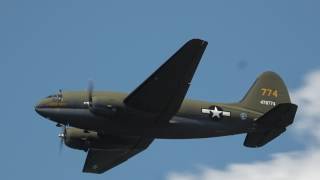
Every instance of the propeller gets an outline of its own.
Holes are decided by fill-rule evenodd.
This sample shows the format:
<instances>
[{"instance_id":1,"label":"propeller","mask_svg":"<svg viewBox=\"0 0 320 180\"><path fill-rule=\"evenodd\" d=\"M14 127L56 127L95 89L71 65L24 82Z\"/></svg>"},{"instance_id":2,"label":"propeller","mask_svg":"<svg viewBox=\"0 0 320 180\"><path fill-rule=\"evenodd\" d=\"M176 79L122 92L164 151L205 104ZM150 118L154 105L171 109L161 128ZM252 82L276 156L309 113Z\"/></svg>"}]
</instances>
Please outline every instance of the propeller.
<instances>
[{"instance_id":1,"label":"propeller","mask_svg":"<svg viewBox=\"0 0 320 180\"><path fill-rule=\"evenodd\" d=\"M88 105L90 109L92 106L92 101L93 97L92 99L93 94L94 84L92 80L89 80L88 89Z\"/></svg>"},{"instance_id":2,"label":"propeller","mask_svg":"<svg viewBox=\"0 0 320 180\"><path fill-rule=\"evenodd\" d=\"M62 90L63 89L59 89L58 96L58 100L61 101L63 99Z\"/></svg>"},{"instance_id":3,"label":"propeller","mask_svg":"<svg viewBox=\"0 0 320 180\"><path fill-rule=\"evenodd\" d=\"M61 131L58 135L59 139L60 137L59 150L59 154L61 154L63 147L64 141L65 143L66 133L66 126L62 126L62 130Z\"/></svg>"}]
</instances>

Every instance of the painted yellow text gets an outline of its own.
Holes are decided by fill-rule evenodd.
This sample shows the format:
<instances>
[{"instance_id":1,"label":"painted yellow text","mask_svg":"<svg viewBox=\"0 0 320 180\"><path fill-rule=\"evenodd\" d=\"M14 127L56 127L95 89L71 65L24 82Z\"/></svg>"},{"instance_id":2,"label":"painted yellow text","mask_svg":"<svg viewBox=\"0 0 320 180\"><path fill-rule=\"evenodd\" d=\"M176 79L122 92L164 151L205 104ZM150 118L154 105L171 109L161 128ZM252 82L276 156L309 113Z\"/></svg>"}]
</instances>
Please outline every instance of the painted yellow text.
<instances>
[{"instance_id":1,"label":"painted yellow text","mask_svg":"<svg viewBox=\"0 0 320 180\"><path fill-rule=\"evenodd\" d=\"M261 94L262 96L275 97L277 98L278 96L278 90L274 89L266 88L261 88Z\"/></svg>"}]
</instances>

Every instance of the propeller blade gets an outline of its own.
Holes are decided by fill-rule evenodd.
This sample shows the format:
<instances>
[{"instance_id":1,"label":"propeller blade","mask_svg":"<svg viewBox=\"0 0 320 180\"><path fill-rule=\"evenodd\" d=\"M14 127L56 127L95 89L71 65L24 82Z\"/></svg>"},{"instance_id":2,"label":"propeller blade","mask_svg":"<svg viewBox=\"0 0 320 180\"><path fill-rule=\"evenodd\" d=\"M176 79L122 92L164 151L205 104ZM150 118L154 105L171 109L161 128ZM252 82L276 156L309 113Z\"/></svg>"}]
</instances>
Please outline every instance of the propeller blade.
<instances>
[{"instance_id":1,"label":"propeller blade","mask_svg":"<svg viewBox=\"0 0 320 180\"><path fill-rule=\"evenodd\" d=\"M59 89L58 98L60 101L61 101L63 97L61 96L63 96L62 93L62 89Z\"/></svg>"},{"instance_id":2,"label":"propeller blade","mask_svg":"<svg viewBox=\"0 0 320 180\"><path fill-rule=\"evenodd\" d=\"M88 86L88 105L91 106L92 104L92 97L94 86L94 84L92 80L90 80Z\"/></svg>"},{"instance_id":3,"label":"propeller blade","mask_svg":"<svg viewBox=\"0 0 320 180\"><path fill-rule=\"evenodd\" d=\"M59 154L61 154L63 148L64 140L65 142L66 132L66 126L62 126L62 130L61 133L58 134L59 139L60 137L59 150Z\"/></svg>"},{"instance_id":4,"label":"propeller blade","mask_svg":"<svg viewBox=\"0 0 320 180\"><path fill-rule=\"evenodd\" d=\"M60 139L59 148L59 154L61 155L63 147L63 143L64 143L63 139Z\"/></svg>"}]
</instances>

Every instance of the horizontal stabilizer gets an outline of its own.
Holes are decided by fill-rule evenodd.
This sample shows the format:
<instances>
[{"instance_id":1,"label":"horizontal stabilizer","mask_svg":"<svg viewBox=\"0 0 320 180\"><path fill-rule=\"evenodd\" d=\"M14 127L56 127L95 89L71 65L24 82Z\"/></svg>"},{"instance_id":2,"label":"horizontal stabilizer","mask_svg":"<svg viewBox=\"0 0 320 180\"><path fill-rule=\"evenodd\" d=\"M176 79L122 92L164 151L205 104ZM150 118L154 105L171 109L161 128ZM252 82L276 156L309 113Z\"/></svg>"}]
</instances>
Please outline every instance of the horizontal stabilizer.
<instances>
[{"instance_id":1,"label":"horizontal stabilizer","mask_svg":"<svg viewBox=\"0 0 320 180\"><path fill-rule=\"evenodd\" d=\"M258 119L256 121L256 130L257 131L248 133L245 140L244 145L248 147L260 147L266 144L274 139L284 132L286 131L286 127L290 125L293 121L297 110L297 105L289 103L284 103L278 105L262 116Z\"/></svg>"},{"instance_id":2,"label":"horizontal stabilizer","mask_svg":"<svg viewBox=\"0 0 320 180\"><path fill-rule=\"evenodd\" d=\"M286 128L280 128L276 129L273 129L265 132L249 133L247 135L244 144L244 146L249 147L261 147L263 146L277 137L281 134L286 131Z\"/></svg>"},{"instance_id":3,"label":"horizontal stabilizer","mask_svg":"<svg viewBox=\"0 0 320 180\"><path fill-rule=\"evenodd\" d=\"M290 103L284 103L278 105L262 116L258 119L256 121L258 128L266 129L278 127L285 127L293 123L294 118L297 110L297 105Z\"/></svg>"}]
</instances>

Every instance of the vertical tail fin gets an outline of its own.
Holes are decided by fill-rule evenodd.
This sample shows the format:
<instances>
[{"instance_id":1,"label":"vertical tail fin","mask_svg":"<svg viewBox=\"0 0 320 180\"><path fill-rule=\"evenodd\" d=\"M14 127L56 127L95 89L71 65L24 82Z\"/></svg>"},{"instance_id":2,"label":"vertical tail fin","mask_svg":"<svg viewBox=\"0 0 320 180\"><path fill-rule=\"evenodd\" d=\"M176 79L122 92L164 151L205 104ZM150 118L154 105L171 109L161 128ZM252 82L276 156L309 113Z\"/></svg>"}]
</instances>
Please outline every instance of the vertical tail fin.
<instances>
[{"instance_id":1,"label":"vertical tail fin","mask_svg":"<svg viewBox=\"0 0 320 180\"><path fill-rule=\"evenodd\" d=\"M240 101L240 105L245 108L253 110L259 112L264 113L275 107L276 105L284 103L291 103L291 102L288 91L283 81L280 77L280 76L273 72L268 71L260 75L252 86L247 93L244 98Z\"/></svg>"}]
</instances>

